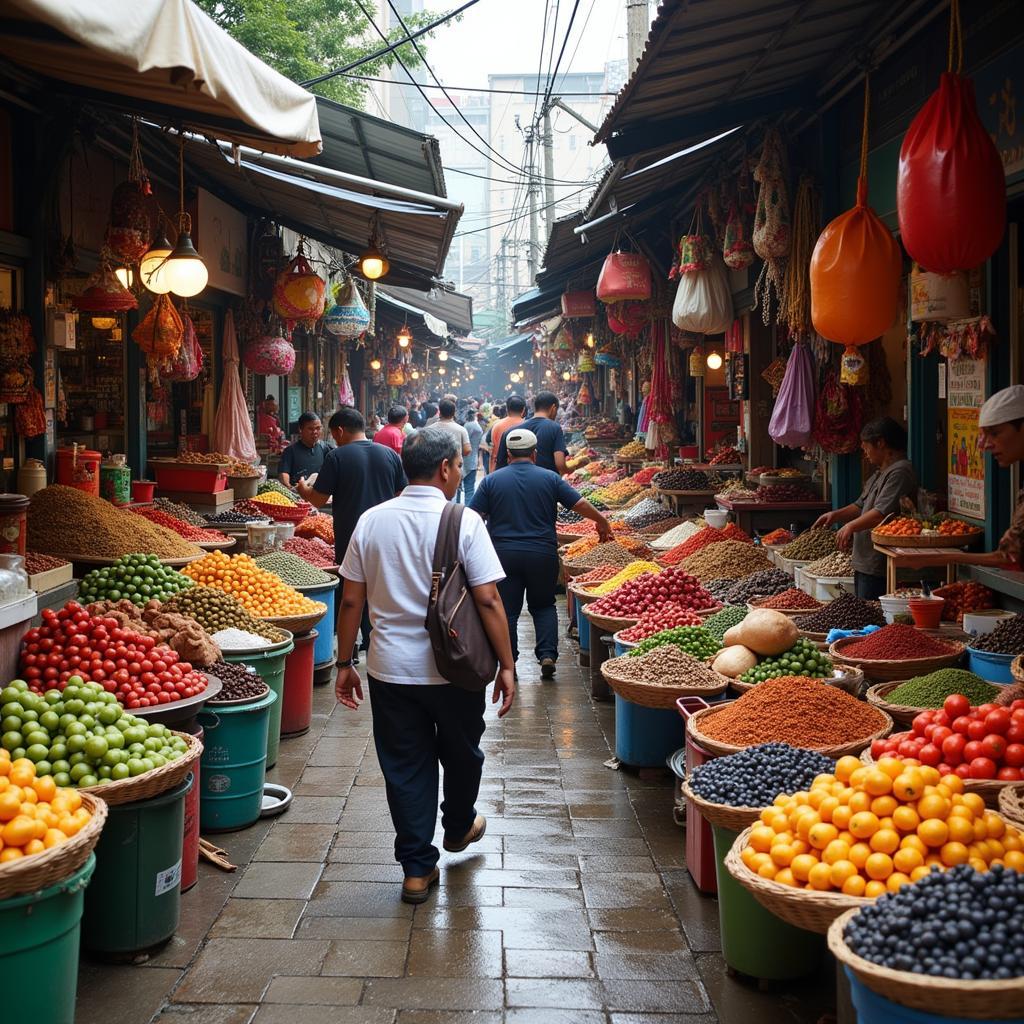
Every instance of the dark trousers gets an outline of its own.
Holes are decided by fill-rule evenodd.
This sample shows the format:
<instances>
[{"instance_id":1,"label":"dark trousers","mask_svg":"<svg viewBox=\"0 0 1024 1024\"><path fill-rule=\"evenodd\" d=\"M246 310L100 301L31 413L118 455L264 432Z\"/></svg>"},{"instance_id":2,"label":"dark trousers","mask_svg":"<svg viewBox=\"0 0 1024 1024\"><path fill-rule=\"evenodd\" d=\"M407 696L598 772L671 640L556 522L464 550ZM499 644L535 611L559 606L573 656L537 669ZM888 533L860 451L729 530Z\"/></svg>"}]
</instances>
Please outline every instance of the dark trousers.
<instances>
[{"instance_id":1,"label":"dark trousers","mask_svg":"<svg viewBox=\"0 0 1024 1024\"><path fill-rule=\"evenodd\" d=\"M559 569L557 554L504 549L501 545L495 545L506 578L497 584L508 622L514 658L519 659L518 622L523 607L524 597L534 624L536 637L535 654L538 660L549 658L558 659L558 623L555 603Z\"/></svg>"},{"instance_id":2,"label":"dark trousers","mask_svg":"<svg viewBox=\"0 0 1024 1024\"><path fill-rule=\"evenodd\" d=\"M864 573L855 571L854 578L855 596L863 600L876 600L886 593L887 585L885 576Z\"/></svg>"},{"instance_id":3,"label":"dark trousers","mask_svg":"<svg viewBox=\"0 0 1024 1024\"><path fill-rule=\"evenodd\" d=\"M395 855L406 876L419 877L429 874L439 861L439 851L432 843L436 823L439 763L443 769L442 825L445 836L455 841L461 840L473 826L484 757L479 745L484 729L485 692L469 692L452 685L413 685L388 683L369 678L369 690L376 750L385 780L387 799L396 834Z\"/></svg>"}]
</instances>

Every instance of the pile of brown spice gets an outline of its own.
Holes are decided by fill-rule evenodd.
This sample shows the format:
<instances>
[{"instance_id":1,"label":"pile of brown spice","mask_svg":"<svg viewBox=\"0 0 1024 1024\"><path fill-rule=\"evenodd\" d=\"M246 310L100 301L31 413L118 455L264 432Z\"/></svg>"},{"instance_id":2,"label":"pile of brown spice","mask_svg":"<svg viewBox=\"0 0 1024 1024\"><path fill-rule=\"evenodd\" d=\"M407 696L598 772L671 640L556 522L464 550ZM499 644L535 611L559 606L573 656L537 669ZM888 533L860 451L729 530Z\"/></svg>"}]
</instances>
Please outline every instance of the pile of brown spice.
<instances>
[{"instance_id":1,"label":"pile of brown spice","mask_svg":"<svg viewBox=\"0 0 1024 1024\"><path fill-rule=\"evenodd\" d=\"M200 549L174 532L127 511L117 509L108 502L76 488L60 485L52 485L38 491L31 497L28 515L28 547L38 553L62 556L66 558L98 556L114 559L126 554L147 553L162 558L179 558L202 554Z\"/></svg>"},{"instance_id":2,"label":"pile of brown spice","mask_svg":"<svg viewBox=\"0 0 1024 1024\"><path fill-rule=\"evenodd\" d=\"M732 703L700 719L699 728L706 736L723 743L744 747L773 742L780 742L807 749L834 747L870 737L887 723L885 716L872 706L860 701L838 688L803 676L782 676L761 683Z\"/></svg>"},{"instance_id":3,"label":"pile of brown spice","mask_svg":"<svg viewBox=\"0 0 1024 1024\"><path fill-rule=\"evenodd\" d=\"M723 578L738 579L771 568L771 564L762 550L750 544L735 540L726 540L708 545L682 560L682 568L702 581Z\"/></svg>"}]
</instances>

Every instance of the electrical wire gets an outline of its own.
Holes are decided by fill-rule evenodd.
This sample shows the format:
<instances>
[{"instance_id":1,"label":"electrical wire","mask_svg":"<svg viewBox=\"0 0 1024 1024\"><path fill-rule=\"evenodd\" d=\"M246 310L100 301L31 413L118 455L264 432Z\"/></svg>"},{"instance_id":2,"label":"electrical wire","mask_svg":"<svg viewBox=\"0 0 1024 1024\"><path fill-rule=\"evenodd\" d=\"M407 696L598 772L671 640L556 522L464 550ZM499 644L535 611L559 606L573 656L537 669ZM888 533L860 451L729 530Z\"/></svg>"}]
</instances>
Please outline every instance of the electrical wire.
<instances>
[{"instance_id":1,"label":"electrical wire","mask_svg":"<svg viewBox=\"0 0 1024 1024\"><path fill-rule=\"evenodd\" d=\"M498 89L493 88L458 86L450 84L442 85L426 83L420 83L424 89L448 89L458 93L469 93L492 94L516 96L543 96L543 91ZM344 77L356 80L390 85L407 86L413 86L415 83L349 73L345 73ZM612 91L586 92L564 92L560 91L560 95L568 97L615 96L619 93ZM581 41L577 41L577 51Z\"/></svg>"},{"instance_id":2,"label":"electrical wire","mask_svg":"<svg viewBox=\"0 0 1024 1024\"><path fill-rule=\"evenodd\" d=\"M510 179L506 179L483 175L467 170L445 166L444 170L446 174L452 173L459 174L478 179L485 180L518 187L520 183ZM543 182L550 180L555 184L568 185L583 185L588 184L588 179L569 180L563 179L553 179L539 178Z\"/></svg>"},{"instance_id":3,"label":"electrical wire","mask_svg":"<svg viewBox=\"0 0 1024 1024\"><path fill-rule=\"evenodd\" d=\"M521 214L519 217L514 217L510 219L465 232L457 232L452 236L455 238L478 233L508 224L513 223L513 221L522 219L522 217L529 216L529 212ZM586 187L575 191L564 196L552 203L539 206L536 208L538 213L550 208L555 207L573 197L589 190Z\"/></svg>"},{"instance_id":4,"label":"electrical wire","mask_svg":"<svg viewBox=\"0 0 1024 1024\"><path fill-rule=\"evenodd\" d=\"M550 100L554 85L557 80L558 73L571 33L573 24L579 8L580 0L574 0L574 5L570 17L568 26L566 31L553 72L549 77L548 84L543 103L543 108L546 109Z\"/></svg>"}]
</instances>

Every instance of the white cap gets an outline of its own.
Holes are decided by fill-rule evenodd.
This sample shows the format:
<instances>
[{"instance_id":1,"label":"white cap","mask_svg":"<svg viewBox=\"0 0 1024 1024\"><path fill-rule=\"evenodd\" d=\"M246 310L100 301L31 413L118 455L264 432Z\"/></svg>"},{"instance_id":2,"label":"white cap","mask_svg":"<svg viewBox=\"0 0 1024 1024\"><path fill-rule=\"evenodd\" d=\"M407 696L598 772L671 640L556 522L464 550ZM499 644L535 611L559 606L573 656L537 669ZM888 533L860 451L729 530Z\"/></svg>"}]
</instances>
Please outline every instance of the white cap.
<instances>
[{"instance_id":1,"label":"white cap","mask_svg":"<svg viewBox=\"0 0 1024 1024\"><path fill-rule=\"evenodd\" d=\"M515 429L508 432L506 439L506 446L509 453L518 452L527 452L531 451L537 447L537 437L533 432L527 429Z\"/></svg>"},{"instance_id":2,"label":"white cap","mask_svg":"<svg viewBox=\"0 0 1024 1024\"><path fill-rule=\"evenodd\" d=\"M1024 419L1024 385L1016 384L1001 390L997 392L984 402L980 410L979 417L979 426L985 428L997 426L1018 419Z\"/></svg>"}]
</instances>

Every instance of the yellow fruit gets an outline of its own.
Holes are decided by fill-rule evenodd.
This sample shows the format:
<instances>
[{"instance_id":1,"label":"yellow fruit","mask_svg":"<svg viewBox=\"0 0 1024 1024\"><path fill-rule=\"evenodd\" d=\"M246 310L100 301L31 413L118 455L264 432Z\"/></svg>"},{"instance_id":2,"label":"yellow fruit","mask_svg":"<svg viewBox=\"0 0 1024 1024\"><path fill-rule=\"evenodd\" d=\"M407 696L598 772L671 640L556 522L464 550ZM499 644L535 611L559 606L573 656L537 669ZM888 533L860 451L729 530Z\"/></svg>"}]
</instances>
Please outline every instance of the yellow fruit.
<instances>
[{"instance_id":1,"label":"yellow fruit","mask_svg":"<svg viewBox=\"0 0 1024 1024\"><path fill-rule=\"evenodd\" d=\"M843 782L848 782L853 773L862 767L860 759L852 755L846 755L837 761L835 767L835 775L837 779Z\"/></svg>"},{"instance_id":2,"label":"yellow fruit","mask_svg":"<svg viewBox=\"0 0 1024 1024\"><path fill-rule=\"evenodd\" d=\"M749 841L750 846L757 852L769 852L774 834L773 830L765 826L757 826L751 830Z\"/></svg>"},{"instance_id":3,"label":"yellow fruit","mask_svg":"<svg viewBox=\"0 0 1024 1024\"><path fill-rule=\"evenodd\" d=\"M908 848L915 849L924 856L928 854L928 848L926 845L916 833L904 837L901 841L901 848Z\"/></svg>"},{"instance_id":4,"label":"yellow fruit","mask_svg":"<svg viewBox=\"0 0 1024 1024\"><path fill-rule=\"evenodd\" d=\"M985 809L985 805L983 797L979 794L974 792L964 792L962 798L963 804L971 809L976 816L984 813Z\"/></svg>"},{"instance_id":5,"label":"yellow fruit","mask_svg":"<svg viewBox=\"0 0 1024 1024\"><path fill-rule=\"evenodd\" d=\"M871 854L867 859L864 868L865 873L871 879L880 881L886 879L892 874L894 866L892 859L888 854L876 852Z\"/></svg>"},{"instance_id":6,"label":"yellow fruit","mask_svg":"<svg viewBox=\"0 0 1024 1024\"><path fill-rule=\"evenodd\" d=\"M850 844L838 838L830 842L825 848L822 855L822 860L826 863L832 865L840 861L848 860L850 851Z\"/></svg>"},{"instance_id":7,"label":"yellow fruit","mask_svg":"<svg viewBox=\"0 0 1024 1024\"><path fill-rule=\"evenodd\" d=\"M770 826L773 819L777 813L775 807L771 806L762 810L759 816L761 823L765 825Z\"/></svg>"},{"instance_id":8,"label":"yellow fruit","mask_svg":"<svg viewBox=\"0 0 1024 1024\"><path fill-rule=\"evenodd\" d=\"M1019 872L1024 872L1024 851L1018 850L1008 850L1005 854L1003 859L1006 867Z\"/></svg>"},{"instance_id":9,"label":"yellow fruit","mask_svg":"<svg viewBox=\"0 0 1024 1024\"><path fill-rule=\"evenodd\" d=\"M867 883L864 878L856 874L845 880L842 886L842 891L844 895L855 897L860 897L864 896Z\"/></svg>"},{"instance_id":10,"label":"yellow fruit","mask_svg":"<svg viewBox=\"0 0 1024 1024\"><path fill-rule=\"evenodd\" d=\"M899 800L905 802L913 802L922 796L925 783L921 773L916 769L909 769L900 774L893 782L893 795Z\"/></svg>"},{"instance_id":11,"label":"yellow fruit","mask_svg":"<svg viewBox=\"0 0 1024 1024\"><path fill-rule=\"evenodd\" d=\"M776 874L774 879L777 883L790 886L795 886L799 884L793 875L792 871L788 868L781 868Z\"/></svg>"},{"instance_id":12,"label":"yellow fruit","mask_svg":"<svg viewBox=\"0 0 1024 1024\"><path fill-rule=\"evenodd\" d=\"M788 867L796 855L791 845L787 844L776 844L771 847L770 856L772 861L777 867L782 868Z\"/></svg>"},{"instance_id":13,"label":"yellow fruit","mask_svg":"<svg viewBox=\"0 0 1024 1024\"><path fill-rule=\"evenodd\" d=\"M895 893L902 885L911 883L911 878L906 874L897 871L890 875L886 882L887 891Z\"/></svg>"},{"instance_id":14,"label":"yellow fruit","mask_svg":"<svg viewBox=\"0 0 1024 1024\"><path fill-rule=\"evenodd\" d=\"M940 850L940 856L944 865L950 867L962 864L966 864L969 858L968 849L963 843L954 841L945 843Z\"/></svg>"},{"instance_id":15,"label":"yellow fruit","mask_svg":"<svg viewBox=\"0 0 1024 1024\"><path fill-rule=\"evenodd\" d=\"M928 875L932 869L928 866L922 864L912 870L910 874L911 880L915 882Z\"/></svg>"},{"instance_id":16,"label":"yellow fruit","mask_svg":"<svg viewBox=\"0 0 1024 1024\"><path fill-rule=\"evenodd\" d=\"M898 807L899 803L896 798L890 795L873 798L870 809L877 817L881 818L890 817Z\"/></svg>"},{"instance_id":17,"label":"yellow fruit","mask_svg":"<svg viewBox=\"0 0 1024 1024\"><path fill-rule=\"evenodd\" d=\"M768 863L762 864L756 873L761 877L770 880L774 879L778 870L776 866L769 861Z\"/></svg>"},{"instance_id":18,"label":"yellow fruit","mask_svg":"<svg viewBox=\"0 0 1024 1024\"><path fill-rule=\"evenodd\" d=\"M5 847L23 847L36 837L36 820L23 814L19 814L7 822L0 834Z\"/></svg>"},{"instance_id":19,"label":"yellow fruit","mask_svg":"<svg viewBox=\"0 0 1024 1024\"><path fill-rule=\"evenodd\" d=\"M848 805L840 803L833 812L831 821L841 832L848 828L853 813Z\"/></svg>"},{"instance_id":20,"label":"yellow fruit","mask_svg":"<svg viewBox=\"0 0 1024 1024\"><path fill-rule=\"evenodd\" d=\"M957 815L952 815L946 820L949 836L949 840L968 845L974 841L974 827L972 822L961 816Z\"/></svg>"},{"instance_id":21,"label":"yellow fruit","mask_svg":"<svg viewBox=\"0 0 1024 1024\"><path fill-rule=\"evenodd\" d=\"M890 828L880 828L877 832L872 835L868 843L873 851L892 855L899 848L900 844L900 836L896 831Z\"/></svg>"},{"instance_id":22,"label":"yellow fruit","mask_svg":"<svg viewBox=\"0 0 1024 1024\"><path fill-rule=\"evenodd\" d=\"M794 877L799 882L807 882L811 871L818 863L817 858L809 854L799 854L793 858L790 867Z\"/></svg>"},{"instance_id":23,"label":"yellow fruit","mask_svg":"<svg viewBox=\"0 0 1024 1024\"><path fill-rule=\"evenodd\" d=\"M917 803L916 809L922 819L940 819L944 821L948 817L951 807L950 801L938 793L924 795Z\"/></svg>"},{"instance_id":24,"label":"yellow fruit","mask_svg":"<svg viewBox=\"0 0 1024 1024\"><path fill-rule=\"evenodd\" d=\"M820 891L828 891L832 888L831 877L832 866L822 863L817 863L811 870L808 877L808 881L813 888Z\"/></svg>"},{"instance_id":25,"label":"yellow fruit","mask_svg":"<svg viewBox=\"0 0 1024 1024\"><path fill-rule=\"evenodd\" d=\"M877 816L873 813L869 811L861 811L854 814L851 819L849 827L850 832L859 839L868 839L878 830L879 824Z\"/></svg>"},{"instance_id":26,"label":"yellow fruit","mask_svg":"<svg viewBox=\"0 0 1024 1024\"><path fill-rule=\"evenodd\" d=\"M872 851L869 845L863 841L850 846L849 858L859 870L863 868Z\"/></svg>"},{"instance_id":27,"label":"yellow fruit","mask_svg":"<svg viewBox=\"0 0 1024 1024\"><path fill-rule=\"evenodd\" d=\"M996 811L985 811L983 817L986 827L987 834L989 838L999 838L1004 834L1006 826L1003 818Z\"/></svg>"},{"instance_id":28,"label":"yellow fruit","mask_svg":"<svg viewBox=\"0 0 1024 1024\"><path fill-rule=\"evenodd\" d=\"M907 874L909 874L917 867L923 866L924 862L924 857L920 851L911 847L899 849L893 856L893 863L897 871Z\"/></svg>"},{"instance_id":29,"label":"yellow fruit","mask_svg":"<svg viewBox=\"0 0 1024 1024\"><path fill-rule=\"evenodd\" d=\"M851 877L857 875L858 871L857 867L850 861L843 859L835 862L831 865L830 874L831 885L835 888L842 889L846 881Z\"/></svg>"},{"instance_id":30,"label":"yellow fruit","mask_svg":"<svg viewBox=\"0 0 1024 1024\"><path fill-rule=\"evenodd\" d=\"M917 812L913 807L903 805L898 807L893 811L892 818L894 827L904 834L915 832L920 822L920 818Z\"/></svg>"},{"instance_id":31,"label":"yellow fruit","mask_svg":"<svg viewBox=\"0 0 1024 1024\"><path fill-rule=\"evenodd\" d=\"M874 899L884 894L887 890L884 882L877 880L869 880L865 887L864 896L870 899Z\"/></svg>"},{"instance_id":32,"label":"yellow fruit","mask_svg":"<svg viewBox=\"0 0 1024 1024\"><path fill-rule=\"evenodd\" d=\"M917 834L927 846L934 848L943 846L948 841L949 829L945 821L934 818L927 818L918 826Z\"/></svg>"},{"instance_id":33,"label":"yellow fruit","mask_svg":"<svg viewBox=\"0 0 1024 1024\"><path fill-rule=\"evenodd\" d=\"M815 824L808 830L807 840L815 849L824 850L838 835L838 829L830 823L822 821Z\"/></svg>"},{"instance_id":34,"label":"yellow fruit","mask_svg":"<svg viewBox=\"0 0 1024 1024\"><path fill-rule=\"evenodd\" d=\"M864 781L863 790L873 797L883 796L891 792L893 785L893 778L883 770L878 769L870 771Z\"/></svg>"},{"instance_id":35,"label":"yellow fruit","mask_svg":"<svg viewBox=\"0 0 1024 1024\"><path fill-rule=\"evenodd\" d=\"M888 775L891 781L901 774L906 768L908 762L892 756L883 756L874 767L875 770L879 770Z\"/></svg>"},{"instance_id":36,"label":"yellow fruit","mask_svg":"<svg viewBox=\"0 0 1024 1024\"><path fill-rule=\"evenodd\" d=\"M834 825L833 817L835 812L840 806L838 799L834 796L830 795L822 800L818 808L818 812L823 822L832 822Z\"/></svg>"}]
</instances>

